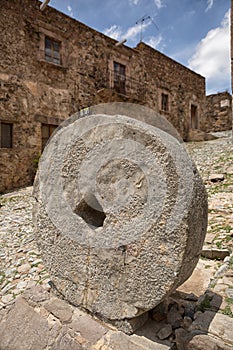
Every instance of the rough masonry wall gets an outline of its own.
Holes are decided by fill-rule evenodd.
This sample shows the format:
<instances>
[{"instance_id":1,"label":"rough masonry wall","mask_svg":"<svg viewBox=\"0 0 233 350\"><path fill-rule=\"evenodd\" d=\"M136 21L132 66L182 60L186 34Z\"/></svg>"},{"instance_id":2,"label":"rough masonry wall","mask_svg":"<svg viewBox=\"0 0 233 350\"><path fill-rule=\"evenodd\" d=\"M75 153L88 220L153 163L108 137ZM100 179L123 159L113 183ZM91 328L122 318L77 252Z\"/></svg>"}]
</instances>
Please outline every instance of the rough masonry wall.
<instances>
[{"instance_id":1,"label":"rough masonry wall","mask_svg":"<svg viewBox=\"0 0 233 350\"><path fill-rule=\"evenodd\" d=\"M13 149L0 149L0 159L1 171L0 192L32 182L34 174L32 165L37 158L41 151L41 123L56 125L75 112L83 108L102 102L122 101L143 104L161 113L160 102L162 90L169 93L169 112L161 112L178 130L185 140L190 124L190 106L191 100L198 104L200 118L202 114L202 104L205 94L205 79L155 50L142 43L135 50L124 46L115 47L116 41L59 12L48 6L42 13L39 9L40 2L35 0L1 0L0 27L1 34L0 51L0 121L13 122ZM56 65L45 60L43 43L46 35L61 43L61 53L62 61L61 65ZM126 66L126 91L124 95L117 93L113 88L113 64L114 60ZM12 172L9 176L9 166ZM17 168L17 176L14 174Z\"/></svg>"},{"instance_id":2,"label":"rough masonry wall","mask_svg":"<svg viewBox=\"0 0 233 350\"><path fill-rule=\"evenodd\" d=\"M195 74L187 68L141 42L137 47L143 57L143 60L146 68L147 86L149 86L146 97L150 107L154 108L157 112L165 116L176 128L184 139L188 137L188 132L191 126L190 112L191 104L197 105L198 110L198 125L201 129L203 125L202 118L204 113L205 103L205 80L202 76ZM162 111L160 102L161 92L168 93L170 99L168 112Z\"/></svg>"},{"instance_id":3,"label":"rough masonry wall","mask_svg":"<svg viewBox=\"0 0 233 350\"><path fill-rule=\"evenodd\" d=\"M232 92L233 90L233 11L231 10L231 30L230 28L231 32L231 76ZM233 0L231 0L231 8L232 10L233 8Z\"/></svg>"},{"instance_id":4,"label":"rough masonry wall","mask_svg":"<svg viewBox=\"0 0 233 350\"><path fill-rule=\"evenodd\" d=\"M230 130L232 127L232 99L231 95L227 92L223 92L216 94L210 95L206 97L206 115L204 120L205 124L205 131L209 132L212 131L217 131Z\"/></svg>"},{"instance_id":5,"label":"rough masonry wall","mask_svg":"<svg viewBox=\"0 0 233 350\"><path fill-rule=\"evenodd\" d=\"M38 133L38 129L31 118L30 112L33 108L33 99L29 91L26 86L21 84L17 77L4 74L0 74L0 122L13 123L13 148L0 148L0 166L1 172L0 191L4 191L6 189L10 189L31 183L31 180L35 173L35 163L34 163L40 152L40 148L37 143Z\"/></svg>"}]
</instances>

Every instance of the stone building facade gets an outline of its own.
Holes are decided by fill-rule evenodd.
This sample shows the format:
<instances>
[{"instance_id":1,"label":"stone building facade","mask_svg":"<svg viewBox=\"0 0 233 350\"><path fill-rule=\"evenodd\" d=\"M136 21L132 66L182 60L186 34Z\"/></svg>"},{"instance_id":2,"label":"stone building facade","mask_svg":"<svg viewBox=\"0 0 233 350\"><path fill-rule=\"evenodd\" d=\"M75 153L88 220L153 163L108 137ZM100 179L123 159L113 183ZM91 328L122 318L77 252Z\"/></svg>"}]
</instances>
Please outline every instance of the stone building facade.
<instances>
[{"instance_id":1,"label":"stone building facade","mask_svg":"<svg viewBox=\"0 0 233 350\"><path fill-rule=\"evenodd\" d=\"M232 126L232 97L227 91L219 93L206 96L206 102L205 125L205 132L215 131L219 131L230 130Z\"/></svg>"},{"instance_id":2,"label":"stone building facade","mask_svg":"<svg viewBox=\"0 0 233 350\"><path fill-rule=\"evenodd\" d=\"M230 22L231 38L231 80L232 94L233 92L233 0L231 0L231 15ZM232 122L233 124L233 119Z\"/></svg>"},{"instance_id":3,"label":"stone building facade","mask_svg":"<svg viewBox=\"0 0 233 350\"><path fill-rule=\"evenodd\" d=\"M0 43L0 165L1 172L0 183L0 192L31 183L35 172L35 165L44 145L52 131L66 118L81 109L101 102L122 101L136 103L150 107L167 118L177 128L184 140L187 139L190 128L204 129L205 89L205 79L201 76L141 42L133 49L122 45L116 47L116 41L67 16L48 6L42 13L39 8L41 3L36 0L1 0L0 25L1 38Z\"/></svg>"}]
</instances>

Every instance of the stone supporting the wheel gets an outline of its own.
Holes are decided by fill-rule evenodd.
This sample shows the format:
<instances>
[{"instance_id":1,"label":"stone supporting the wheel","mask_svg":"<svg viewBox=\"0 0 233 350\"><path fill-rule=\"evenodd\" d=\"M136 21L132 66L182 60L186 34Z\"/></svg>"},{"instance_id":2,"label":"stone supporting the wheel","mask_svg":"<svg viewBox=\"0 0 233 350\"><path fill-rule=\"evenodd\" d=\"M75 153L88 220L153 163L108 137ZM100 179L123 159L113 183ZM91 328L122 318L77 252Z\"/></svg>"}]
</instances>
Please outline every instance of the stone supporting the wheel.
<instances>
[{"instance_id":1,"label":"stone supporting the wheel","mask_svg":"<svg viewBox=\"0 0 233 350\"><path fill-rule=\"evenodd\" d=\"M153 308L187 279L191 274L198 261L206 231L207 221L207 198L204 186L195 166L188 156L182 143L171 135L153 126L126 116L97 114L79 118L73 118L56 132L46 147L40 161L34 188L34 194L36 201L34 208L34 219L36 230L36 237L44 262L57 289L72 304L86 308L93 313L112 320L122 320L136 317Z\"/></svg>"}]
</instances>

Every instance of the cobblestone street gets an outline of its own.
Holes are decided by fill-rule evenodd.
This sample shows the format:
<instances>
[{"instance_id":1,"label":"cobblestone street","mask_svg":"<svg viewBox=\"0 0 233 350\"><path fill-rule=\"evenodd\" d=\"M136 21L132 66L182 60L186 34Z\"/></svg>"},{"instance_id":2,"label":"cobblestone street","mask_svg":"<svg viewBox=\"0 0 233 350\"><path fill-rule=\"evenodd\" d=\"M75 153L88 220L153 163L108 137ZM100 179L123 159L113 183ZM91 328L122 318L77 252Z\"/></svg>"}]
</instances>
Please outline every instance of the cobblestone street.
<instances>
[{"instance_id":1,"label":"cobblestone street","mask_svg":"<svg viewBox=\"0 0 233 350\"><path fill-rule=\"evenodd\" d=\"M233 245L233 159L231 134L229 133L223 133L224 137L212 141L186 144L187 150L196 163L205 183L208 192L209 200L209 221L208 230L203 251L204 257L200 258L199 267L207 277L206 287L221 295L223 299L221 307L223 313L233 316L233 257L228 250L232 251ZM2 195L0 199L0 255L1 259L0 280L1 289L0 294L0 307L14 300L16 296L23 292L26 288L38 285L43 285L46 289L50 289L49 281L49 277L43 264L33 236L32 213L33 199L31 195L32 191L32 187L28 187L17 191Z\"/></svg>"}]
</instances>

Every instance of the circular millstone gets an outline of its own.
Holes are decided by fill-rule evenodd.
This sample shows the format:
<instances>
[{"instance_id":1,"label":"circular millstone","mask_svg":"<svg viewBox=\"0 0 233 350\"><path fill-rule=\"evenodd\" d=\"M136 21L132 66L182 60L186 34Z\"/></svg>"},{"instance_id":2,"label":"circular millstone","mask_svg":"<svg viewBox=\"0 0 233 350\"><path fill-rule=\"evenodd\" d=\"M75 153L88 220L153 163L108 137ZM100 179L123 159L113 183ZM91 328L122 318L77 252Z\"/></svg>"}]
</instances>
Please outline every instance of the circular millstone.
<instances>
[{"instance_id":1,"label":"circular millstone","mask_svg":"<svg viewBox=\"0 0 233 350\"><path fill-rule=\"evenodd\" d=\"M36 229L36 238L46 266L56 287L68 301L111 320L117 320L136 317L155 306L190 276L199 258L207 226L207 198L205 189L197 170L187 154L183 146L176 138L161 130L145 123L122 115L106 115L100 114L78 119L73 118L61 128L57 132L46 147L41 159L34 187L34 195L37 200L34 209L34 218Z\"/></svg>"}]
</instances>

